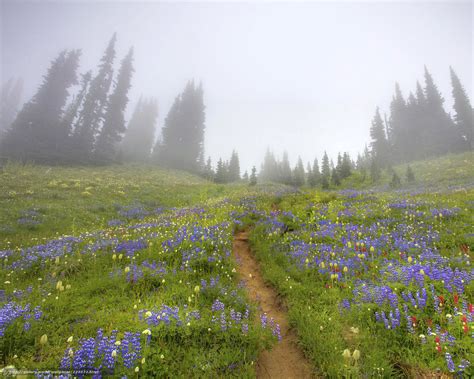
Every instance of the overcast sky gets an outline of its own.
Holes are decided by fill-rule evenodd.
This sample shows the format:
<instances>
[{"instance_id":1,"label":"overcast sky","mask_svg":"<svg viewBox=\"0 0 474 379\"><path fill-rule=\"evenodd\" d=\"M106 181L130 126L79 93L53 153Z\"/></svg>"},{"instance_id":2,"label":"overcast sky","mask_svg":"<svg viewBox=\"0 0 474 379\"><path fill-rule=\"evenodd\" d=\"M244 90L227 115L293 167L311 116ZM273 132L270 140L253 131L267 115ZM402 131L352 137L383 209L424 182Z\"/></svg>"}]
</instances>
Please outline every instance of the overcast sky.
<instances>
[{"instance_id":1,"label":"overcast sky","mask_svg":"<svg viewBox=\"0 0 474 379\"><path fill-rule=\"evenodd\" d=\"M130 96L129 110L133 107L140 94L157 97L160 110L159 129L174 98L191 78L203 82L206 107L206 156L211 155L214 161L220 156L229 157L232 149L238 150L243 168L260 163L268 146L277 153L287 150L293 163L299 154L306 161L321 157L325 149L334 158L339 150L356 155L369 140L368 132L376 105L387 112L396 80L400 83L404 95L415 88L416 79L423 80L423 65L427 65L444 97L447 110L452 111L449 65L454 68L472 99L472 25L473 11L471 2L274 2L221 3L215 2L144 2L86 1L28 2L1 0L1 82L12 76L21 76L25 82L25 101L34 94L51 60L63 48L82 48L81 73L95 68L113 32L117 32L118 63L132 44L135 50L135 69Z\"/></svg>"}]
</instances>

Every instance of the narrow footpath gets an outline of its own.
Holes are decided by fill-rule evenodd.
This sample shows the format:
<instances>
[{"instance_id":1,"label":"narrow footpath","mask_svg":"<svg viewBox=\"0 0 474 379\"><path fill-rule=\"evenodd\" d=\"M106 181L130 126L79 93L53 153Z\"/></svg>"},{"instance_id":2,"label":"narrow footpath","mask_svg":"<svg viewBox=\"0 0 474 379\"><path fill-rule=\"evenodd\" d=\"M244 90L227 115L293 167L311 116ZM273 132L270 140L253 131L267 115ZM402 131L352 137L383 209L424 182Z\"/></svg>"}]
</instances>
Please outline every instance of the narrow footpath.
<instances>
[{"instance_id":1,"label":"narrow footpath","mask_svg":"<svg viewBox=\"0 0 474 379\"><path fill-rule=\"evenodd\" d=\"M289 327L287 315L279 302L277 292L271 287L266 285L261 275L258 263L250 250L248 239L248 232L240 232L234 236L233 247L233 254L239 264L239 273L241 277L246 283L247 290L251 299L259 304L262 313L266 313L269 318L273 318L280 326L282 340L274 346L272 350L262 352L258 360L256 373L258 378L285 379L293 379L314 378L311 366L305 357L302 351L297 344L297 336Z\"/></svg>"}]
</instances>

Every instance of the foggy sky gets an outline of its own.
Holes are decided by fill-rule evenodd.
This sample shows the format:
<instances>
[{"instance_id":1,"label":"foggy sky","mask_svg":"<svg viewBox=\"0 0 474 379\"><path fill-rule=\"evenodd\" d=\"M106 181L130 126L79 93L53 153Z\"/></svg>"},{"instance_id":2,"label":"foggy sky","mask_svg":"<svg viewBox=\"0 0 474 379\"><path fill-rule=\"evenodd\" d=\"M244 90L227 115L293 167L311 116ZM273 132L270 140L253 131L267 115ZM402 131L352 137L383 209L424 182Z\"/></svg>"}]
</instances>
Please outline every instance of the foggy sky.
<instances>
[{"instance_id":1,"label":"foggy sky","mask_svg":"<svg viewBox=\"0 0 474 379\"><path fill-rule=\"evenodd\" d=\"M113 32L117 32L118 63L131 45L135 48L135 71L127 115L141 94L158 98L160 129L173 100L190 78L203 82L206 108L206 156L229 158L232 148L237 149L244 169L261 163L267 146L279 153L286 149L293 165L300 154L305 164L316 156L320 159L325 149L332 158L341 150L355 156L369 140L369 127L376 106L387 112L397 80L405 96L415 88L416 79L423 81L423 65L427 65L444 97L446 109L452 112L449 66L453 66L472 100L472 23L473 11L471 2L351 2L203 3L113 2L24 2L0 0L1 6L1 83L13 76L22 76L25 82L25 102L35 92L51 60L64 48L82 48L81 73L95 68Z\"/></svg>"}]
</instances>

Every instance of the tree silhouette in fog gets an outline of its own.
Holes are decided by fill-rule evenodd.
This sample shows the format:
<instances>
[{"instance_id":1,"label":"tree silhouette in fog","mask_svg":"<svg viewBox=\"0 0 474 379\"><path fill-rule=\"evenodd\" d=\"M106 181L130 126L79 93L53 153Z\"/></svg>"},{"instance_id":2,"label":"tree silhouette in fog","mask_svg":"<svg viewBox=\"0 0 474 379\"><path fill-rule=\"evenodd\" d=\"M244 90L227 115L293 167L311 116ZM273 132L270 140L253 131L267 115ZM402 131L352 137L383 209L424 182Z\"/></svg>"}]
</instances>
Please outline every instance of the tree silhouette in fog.
<instances>
[{"instance_id":1,"label":"tree silhouette in fog","mask_svg":"<svg viewBox=\"0 0 474 379\"><path fill-rule=\"evenodd\" d=\"M67 132L63 128L62 122L63 110L69 95L69 88L78 82L76 72L79 64L80 50L63 50L52 62L39 88L33 98L24 105L2 141L0 149L3 155L16 159L50 163L62 158L60 154L62 146L67 143Z\"/></svg>"},{"instance_id":2,"label":"tree silhouette in fog","mask_svg":"<svg viewBox=\"0 0 474 379\"><path fill-rule=\"evenodd\" d=\"M156 123L158 115L158 108L156 99L153 98L147 99L140 98L134 110L125 133L120 149L124 160L129 161L139 161L143 162L149 159L153 145Z\"/></svg>"},{"instance_id":3,"label":"tree silhouette in fog","mask_svg":"<svg viewBox=\"0 0 474 379\"><path fill-rule=\"evenodd\" d=\"M90 159L92 155L96 138L100 130L105 115L108 97L108 93L112 82L113 74L113 64L116 53L115 51L116 35L115 33L109 42L101 61L97 75L93 78L86 96L78 119L75 125L74 136L73 153L78 160Z\"/></svg>"},{"instance_id":4,"label":"tree silhouette in fog","mask_svg":"<svg viewBox=\"0 0 474 379\"><path fill-rule=\"evenodd\" d=\"M16 116L20 102L22 94L23 88L23 80L20 78L16 79L10 78L6 83L2 85L0 92L0 141L4 135L10 127Z\"/></svg>"},{"instance_id":5,"label":"tree silhouette in fog","mask_svg":"<svg viewBox=\"0 0 474 379\"><path fill-rule=\"evenodd\" d=\"M116 148L117 144L121 141L123 133L126 131L124 113L128 102L128 98L127 94L131 86L131 80L134 69L132 64L133 58L133 48L131 48L126 56L123 58L114 87L112 94L109 97L104 118L104 123L97 141L95 148L95 154L99 161L110 161L115 158Z\"/></svg>"},{"instance_id":6,"label":"tree silhouette in fog","mask_svg":"<svg viewBox=\"0 0 474 379\"><path fill-rule=\"evenodd\" d=\"M155 148L157 157L158 163L166 167L185 170L197 173L201 173L204 167L204 142L205 120L205 110L202 85L195 86L194 81L189 81L181 95L176 97L174 102L165 120L164 126L162 130L162 139Z\"/></svg>"}]
</instances>

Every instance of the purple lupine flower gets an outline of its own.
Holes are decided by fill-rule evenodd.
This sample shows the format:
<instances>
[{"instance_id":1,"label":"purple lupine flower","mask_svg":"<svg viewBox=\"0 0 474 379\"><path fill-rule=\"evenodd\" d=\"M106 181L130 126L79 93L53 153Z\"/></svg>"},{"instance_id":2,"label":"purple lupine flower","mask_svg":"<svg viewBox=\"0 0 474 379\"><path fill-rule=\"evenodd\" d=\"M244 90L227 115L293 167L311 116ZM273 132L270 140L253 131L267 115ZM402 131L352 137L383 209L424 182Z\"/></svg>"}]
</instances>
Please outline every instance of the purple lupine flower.
<instances>
[{"instance_id":1,"label":"purple lupine flower","mask_svg":"<svg viewBox=\"0 0 474 379\"><path fill-rule=\"evenodd\" d=\"M223 311L225 307L224 303L223 303L218 299L216 299L212 305L211 310L214 311Z\"/></svg>"},{"instance_id":2,"label":"purple lupine flower","mask_svg":"<svg viewBox=\"0 0 474 379\"><path fill-rule=\"evenodd\" d=\"M455 366L451 356L450 353L446 352L445 355L447 365L448 369L450 372L454 372L455 370Z\"/></svg>"}]
</instances>

